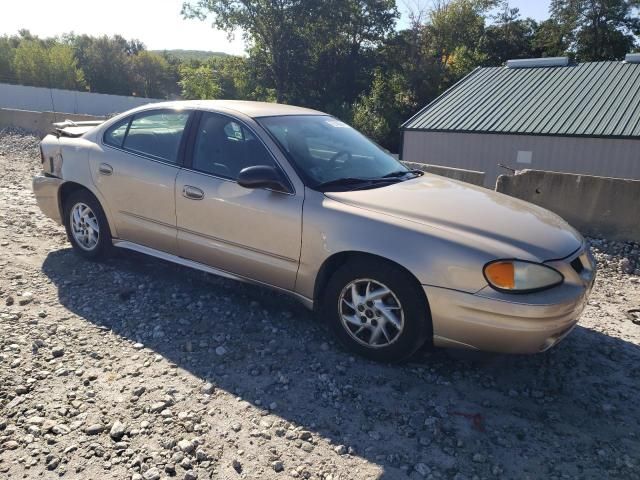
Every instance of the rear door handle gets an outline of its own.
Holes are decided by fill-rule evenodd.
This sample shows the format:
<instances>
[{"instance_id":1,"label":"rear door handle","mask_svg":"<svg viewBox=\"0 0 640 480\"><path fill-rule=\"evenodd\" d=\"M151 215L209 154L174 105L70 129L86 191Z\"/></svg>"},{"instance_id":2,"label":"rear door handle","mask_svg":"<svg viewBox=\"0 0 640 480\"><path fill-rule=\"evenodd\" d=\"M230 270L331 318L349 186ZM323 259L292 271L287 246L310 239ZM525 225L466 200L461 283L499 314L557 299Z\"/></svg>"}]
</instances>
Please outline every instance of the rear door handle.
<instances>
[{"instance_id":1,"label":"rear door handle","mask_svg":"<svg viewBox=\"0 0 640 480\"><path fill-rule=\"evenodd\" d=\"M185 185L182 192L184 197L189 199L196 200L200 200L204 198L204 192L200 189L196 187Z\"/></svg>"},{"instance_id":2,"label":"rear door handle","mask_svg":"<svg viewBox=\"0 0 640 480\"><path fill-rule=\"evenodd\" d=\"M111 165L104 163L103 163L99 165L99 173L103 175L111 175L113 172L113 168Z\"/></svg>"}]
</instances>

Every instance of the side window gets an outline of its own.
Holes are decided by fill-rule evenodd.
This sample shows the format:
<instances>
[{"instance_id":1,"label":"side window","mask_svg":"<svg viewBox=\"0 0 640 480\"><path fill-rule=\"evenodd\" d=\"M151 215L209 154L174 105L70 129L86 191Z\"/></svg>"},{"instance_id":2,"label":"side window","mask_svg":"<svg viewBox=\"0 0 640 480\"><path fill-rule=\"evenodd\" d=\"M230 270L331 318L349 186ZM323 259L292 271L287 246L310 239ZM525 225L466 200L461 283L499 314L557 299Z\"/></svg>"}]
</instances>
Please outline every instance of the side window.
<instances>
[{"instance_id":1,"label":"side window","mask_svg":"<svg viewBox=\"0 0 640 480\"><path fill-rule=\"evenodd\" d=\"M277 166L270 154L257 138L242 125L225 116L206 112L202 116L195 141L192 166L196 170L232 180L236 180L241 170L251 166Z\"/></svg>"},{"instance_id":2,"label":"side window","mask_svg":"<svg viewBox=\"0 0 640 480\"><path fill-rule=\"evenodd\" d=\"M182 136L189 116L188 112L165 111L161 112L155 111L135 115L124 140L123 148L130 151L154 157L172 163L178 163L178 153Z\"/></svg>"},{"instance_id":3,"label":"side window","mask_svg":"<svg viewBox=\"0 0 640 480\"><path fill-rule=\"evenodd\" d=\"M122 147L125 135L131 119L130 117L115 124L108 129L105 133L103 139L104 143L113 146L118 147Z\"/></svg>"}]
</instances>

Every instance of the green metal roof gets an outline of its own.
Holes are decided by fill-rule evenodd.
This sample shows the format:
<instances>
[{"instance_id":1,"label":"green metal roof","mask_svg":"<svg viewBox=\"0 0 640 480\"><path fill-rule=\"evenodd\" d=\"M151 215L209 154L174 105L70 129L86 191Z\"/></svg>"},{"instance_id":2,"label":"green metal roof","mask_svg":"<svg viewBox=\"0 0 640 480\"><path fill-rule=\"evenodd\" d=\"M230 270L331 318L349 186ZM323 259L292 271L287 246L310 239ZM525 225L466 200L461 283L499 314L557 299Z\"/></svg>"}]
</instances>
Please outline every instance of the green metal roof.
<instances>
[{"instance_id":1,"label":"green metal roof","mask_svg":"<svg viewBox=\"0 0 640 480\"><path fill-rule=\"evenodd\" d=\"M569 136L640 138L640 63L610 62L585 63L561 67L506 68L502 67L478 68L431 103L404 124L404 130Z\"/></svg>"}]
</instances>

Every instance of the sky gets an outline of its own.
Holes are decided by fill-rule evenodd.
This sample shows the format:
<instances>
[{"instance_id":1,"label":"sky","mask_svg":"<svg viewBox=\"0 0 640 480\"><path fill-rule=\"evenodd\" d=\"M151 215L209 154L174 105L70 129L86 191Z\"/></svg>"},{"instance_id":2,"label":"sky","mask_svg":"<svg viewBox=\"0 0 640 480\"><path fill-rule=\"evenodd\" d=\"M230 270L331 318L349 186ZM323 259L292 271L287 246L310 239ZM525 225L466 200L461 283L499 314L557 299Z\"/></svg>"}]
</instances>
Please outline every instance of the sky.
<instances>
[{"instance_id":1,"label":"sky","mask_svg":"<svg viewBox=\"0 0 640 480\"><path fill-rule=\"evenodd\" d=\"M186 49L220 51L232 54L243 54L245 45L239 32L234 39L229 40L226 33L212 29L210 21L186 20L181 17L180 12L183 0L77 0L73 2L59 2L52 0L0 0L0 34L15 34L21 29L29 29L33 34L43 37L55 36L73 31L78 34L107 35L119 34L128 39L135 38L141 40L150 50L177 49ZM529 16L540 21L547 17L549 0L510 0L510 6L519 8L523 17ZM399 24L400 28L407 25L405 4L411 5L420 0L397 0L402 14Z\"/></svg>"}]
</instances>

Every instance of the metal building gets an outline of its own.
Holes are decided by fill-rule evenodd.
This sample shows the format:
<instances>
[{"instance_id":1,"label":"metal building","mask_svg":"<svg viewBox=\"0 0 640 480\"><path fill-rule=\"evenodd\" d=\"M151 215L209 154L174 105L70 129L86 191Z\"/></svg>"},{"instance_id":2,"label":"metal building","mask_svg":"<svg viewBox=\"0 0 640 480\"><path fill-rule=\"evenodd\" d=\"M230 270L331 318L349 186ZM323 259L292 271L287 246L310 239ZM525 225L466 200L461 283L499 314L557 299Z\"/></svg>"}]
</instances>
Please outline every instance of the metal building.
<instances>
[{"instance_id":1,"label":"metal building","mask_svg":"<svg viewBox=\"0 0 640 480\"><path fill-rule=\"evenodd\" d=\"M485 172L485 185L492 188L498 175L508 173L499 164L518 170L528 168L532 169L634 179L640 179L640 54L631 54L622 62L597 62L570 64L567 58L512 60L503 67L478 68L403 124L402 160Z\"/></svg>"}]
</instances>

